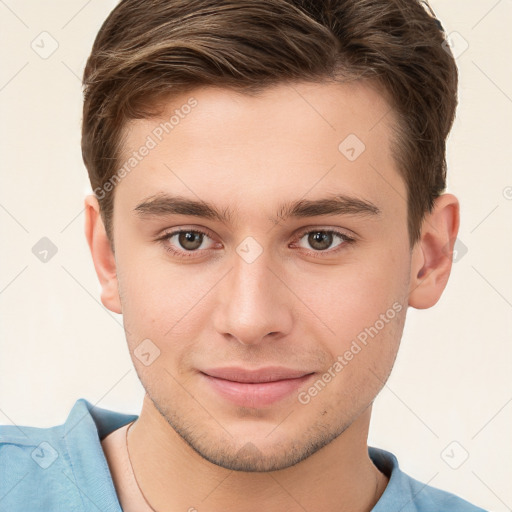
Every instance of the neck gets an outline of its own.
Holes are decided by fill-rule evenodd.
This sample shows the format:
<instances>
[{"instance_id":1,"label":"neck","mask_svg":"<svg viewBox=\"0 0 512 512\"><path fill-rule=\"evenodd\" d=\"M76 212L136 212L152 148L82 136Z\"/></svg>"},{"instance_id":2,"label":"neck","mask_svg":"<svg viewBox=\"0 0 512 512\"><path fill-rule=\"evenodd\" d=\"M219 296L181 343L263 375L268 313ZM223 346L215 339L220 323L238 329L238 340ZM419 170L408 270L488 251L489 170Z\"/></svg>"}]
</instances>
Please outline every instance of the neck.
<instances>
[{"instance_id":1,"label":"neck","mask_svg":"<svg viewBox=\"0 0 512 512\"><path fill-rule=\"evenodd\" d=\"M164 512L178 510L199 510L206 509L210 512L218 512L235 509L242 512L260 511L275 512L285 510L292 512L336 510L340 512L371 511L387 486L387 477L378 471L368 456L367 438L371 409L370 405L340 436L306 459L286 469L268 472L250 472L232 471L211 463L199 455L175 432L160 414L146 394L139 419L132 425L129 434L129 453L134 475L146 500L155 511Z\"/></svg>"}]
</instances>

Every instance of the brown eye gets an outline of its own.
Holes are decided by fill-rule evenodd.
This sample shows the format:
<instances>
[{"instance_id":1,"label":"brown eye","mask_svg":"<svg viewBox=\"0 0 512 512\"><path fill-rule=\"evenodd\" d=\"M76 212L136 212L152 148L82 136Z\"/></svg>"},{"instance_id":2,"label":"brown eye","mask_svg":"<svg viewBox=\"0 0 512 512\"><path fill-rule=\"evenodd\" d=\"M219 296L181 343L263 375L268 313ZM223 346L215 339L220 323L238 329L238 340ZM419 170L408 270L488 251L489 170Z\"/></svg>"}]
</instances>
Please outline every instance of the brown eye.
<instances>
[{"instance_id":1,"label":"brown eye","mask_svg":"<svg viewBox=\"0 0 512 512\"><path fill-rule=\"evenodd\" d=\"M202 233L194 231L180 231L178 237L178 242L182 248L188 250L192 251L197 249L202 245L204 235Z\"/></svg>"},{"instance_id":2,"label":"brown eye","mask_svg":"<svg viewBox=\"0 0 512 512\"><path fill-rule=\"evenodd\" d=\"M336 229L311 229L303 230L296 238L297 241L292 244L293 247L298 247L304 250L307 255L318 258L327 258L336 256L344 251L347 247L356 243L356 238Z\"/></svg>"},{"instance_id":3,"label":"brown eye","mask_svg":"<svg viewBox=\"0 0 512 512\"><path fill-rule=\"evenodd\" d=\"M215 244L212 238L207 233L197 229L181 229L167 233L158 239L165 249L174 256L181 257L199 257L205 255L209 250L213 248Z\"/></svg>"},{"instance_id":4,"label":"brown eye","mask_svg":"<svg viewBox=\"0 0 512 512\"><path fill-rule=\"evenodd\" d=\"M333 236L331 232L321 231L316 231L308 233L308 242L313 249L322 251L329 248L333 241Z\"/></svg>"}]
</instances>

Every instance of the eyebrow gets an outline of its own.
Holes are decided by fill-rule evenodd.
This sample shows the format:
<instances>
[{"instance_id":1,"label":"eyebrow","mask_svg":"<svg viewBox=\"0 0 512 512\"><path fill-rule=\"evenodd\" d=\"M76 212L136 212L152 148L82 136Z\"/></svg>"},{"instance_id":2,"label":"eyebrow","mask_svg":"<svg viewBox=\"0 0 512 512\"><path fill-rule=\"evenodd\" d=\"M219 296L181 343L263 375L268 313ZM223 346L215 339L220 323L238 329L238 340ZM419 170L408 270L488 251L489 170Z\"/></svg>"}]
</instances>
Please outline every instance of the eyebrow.
<instances>
[{"instance_id":1,"label":"eyebrow","mask_svg":"<svg viewBox=\"0 0 512 512\"><path fill-rule=\"evenodd\" d=\"M141 218L152 217L162 217L172 215L186 215L215 220L225 224L232 224L237 218L236 212L228 208L218 209L210 203L200 200L195 200L180 196L175 196L161 193L145 199L134 208L136 215ZM341 194L330 197L312 200L302 199L282 204L275 215L282 220L289 218L304 218L317 216L338 215L350 215L375 217L381 215L381 210L375 205L369 201Z\"/></svg>"}]
</instances>

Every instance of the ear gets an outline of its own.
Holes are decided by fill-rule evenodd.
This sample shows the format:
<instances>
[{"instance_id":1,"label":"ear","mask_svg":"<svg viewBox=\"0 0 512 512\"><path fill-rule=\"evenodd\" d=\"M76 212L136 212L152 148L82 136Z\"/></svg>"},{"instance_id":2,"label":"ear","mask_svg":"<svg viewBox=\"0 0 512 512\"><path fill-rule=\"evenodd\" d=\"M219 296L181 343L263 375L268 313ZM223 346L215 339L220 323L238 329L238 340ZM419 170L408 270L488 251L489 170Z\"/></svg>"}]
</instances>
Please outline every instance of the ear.
<instances>
[{"instance_id":1,"label":"ear","mask_svg":"<svg viewBox=\"0 0 512 512\"><path fill-rule=\"evenodd\" d=\"M102 288L101 296L101 300L104 306L113 312L121 314L122 312L118 288L118 284L116 268L116 260L101 217L98 200L95 195L90 195L85 198L85 234L91 253L95 269Z\"/></svg>"},{"instance_id":2,"label":"ear","mask_svg":"<svg viewBox=\"0 0 512 512\"><path fill-rule=\"evenodd\" d=\"M430 308L437 303L447 283L452 266L452 255L459 227L459 202L453 194L443 194L436 199L432 212L426 215L422 224L421 236L413 248L409 294L409 305L418 309Z\"/></svg>"}]
</instances>

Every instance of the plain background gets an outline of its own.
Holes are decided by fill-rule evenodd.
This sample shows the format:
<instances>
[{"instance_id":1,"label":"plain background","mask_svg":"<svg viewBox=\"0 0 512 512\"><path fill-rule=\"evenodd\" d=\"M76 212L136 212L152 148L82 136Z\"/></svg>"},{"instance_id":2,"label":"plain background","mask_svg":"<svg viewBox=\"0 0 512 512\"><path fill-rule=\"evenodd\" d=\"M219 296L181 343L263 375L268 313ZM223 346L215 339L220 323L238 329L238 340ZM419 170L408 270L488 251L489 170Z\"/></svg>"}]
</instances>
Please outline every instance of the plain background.
<instances>
[{"instance_id":1,"label":"plain background","mask_svg":"<svg viewBox=\"0 0 512 512\"><path fill-rule=\"evenodd\" d=\"M138 414L144 394L126 349L121 316L110 313L99 303L99 286L84 235L83 199L90 187L80 151L81 75L96 32L116 2L102 0L45 2L0 0L0 29L2 60L0 71L0 163L2 171L0 194L0 232L2 243L0 270L0 424L51 426L64 422L75 401L82 396L100 407ZM512 73L510 64L512 0L433 0L431 4L451 38L460 72L459 112L449 141L448 161L449 169L448 190L460 198L462 216L457 255L448 287L438 304L430 310L409 310L403 341L393 373L375 403L369 443L396 453L404 471L427 484L449 490L491 511L512 510L512 334L512 174L510 170L512 123ZM45 236L51 240L58 252L46 262L40 261L31 249Z\"/></svg>"}]
</instances>

